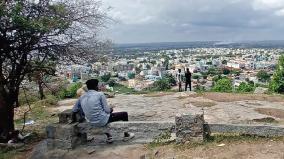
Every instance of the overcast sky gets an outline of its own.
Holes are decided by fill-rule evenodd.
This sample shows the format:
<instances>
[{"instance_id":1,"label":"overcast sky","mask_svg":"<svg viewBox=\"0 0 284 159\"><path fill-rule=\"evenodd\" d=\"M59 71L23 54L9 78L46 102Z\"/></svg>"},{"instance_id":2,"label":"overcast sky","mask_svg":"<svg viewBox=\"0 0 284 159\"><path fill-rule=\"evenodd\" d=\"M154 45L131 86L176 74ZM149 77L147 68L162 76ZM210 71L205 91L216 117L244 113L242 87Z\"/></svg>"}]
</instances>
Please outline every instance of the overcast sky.
<instances>
[{"instance_id":1,"label":"overcast sky","mask_svg":"<svg viewBox=\"0 0 284 159\"><path fill-rule=\"evenodd\" d=\"M153 42L208 41L216 40L225 41L262 40L284 40L284 0L102 0L105 6L111 6L112 8L109 14L116 20L116 23L112 23L105 32L105 36L111 39L116 43L134 43Z\"/></svg>"}]
</instances>

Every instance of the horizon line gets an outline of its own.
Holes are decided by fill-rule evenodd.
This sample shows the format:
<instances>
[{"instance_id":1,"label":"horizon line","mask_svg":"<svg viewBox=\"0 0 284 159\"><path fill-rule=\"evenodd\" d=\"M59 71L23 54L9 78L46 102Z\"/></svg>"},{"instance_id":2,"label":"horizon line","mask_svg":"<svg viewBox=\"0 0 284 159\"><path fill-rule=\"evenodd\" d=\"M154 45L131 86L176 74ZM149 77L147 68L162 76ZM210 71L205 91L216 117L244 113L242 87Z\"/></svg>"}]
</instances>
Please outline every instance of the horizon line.
<instances>
[{"instance_id":1,"label":"horizon line","mask_svg":"<svg viewBox=\"0 0 284 159\"><path fill-rule=\"evenodd\" d=\"M284 41L284 39L282 40L205 40L189 41L169 41L153 42L133 42L117 43L113 43L116 45L125 45L142 44L151 44L168 43L185 43L202 42L219 42L230 43L247 42L263 42L280 41Z\"/></svg>"}]
</instances>

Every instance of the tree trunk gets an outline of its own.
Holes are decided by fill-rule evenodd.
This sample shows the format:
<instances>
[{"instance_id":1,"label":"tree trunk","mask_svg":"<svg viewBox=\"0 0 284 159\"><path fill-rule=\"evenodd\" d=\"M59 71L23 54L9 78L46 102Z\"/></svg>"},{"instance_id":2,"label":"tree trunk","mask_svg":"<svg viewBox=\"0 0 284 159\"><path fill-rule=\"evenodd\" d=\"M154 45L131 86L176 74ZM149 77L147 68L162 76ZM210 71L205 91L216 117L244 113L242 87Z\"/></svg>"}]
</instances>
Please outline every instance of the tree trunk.
<instances>
[{"instance_id":1,"label":"tree trunk","mask_svg":"<svg viewBox=\"0 0 284 159\"><path fill-rule=\"evenodd\" d=\"M0 97L0 143L4 143L8 142L12 137L13 139L13 133L15 129L14 128L14 109L13 104L9 104L14 102L10 101L8 101L3 99L3 97Z\"/></svg>"},{"instance_id":2,"label":"tree trunk","mask_svg":"<svg viewBox=\"0 0 284 159\"><path fill-rule=\"evenodd\" d=\"M41 80L38 80L38 85L40 98L42 101L45 97L43 88L43 84Z\"/></svg>"}]
</instances>

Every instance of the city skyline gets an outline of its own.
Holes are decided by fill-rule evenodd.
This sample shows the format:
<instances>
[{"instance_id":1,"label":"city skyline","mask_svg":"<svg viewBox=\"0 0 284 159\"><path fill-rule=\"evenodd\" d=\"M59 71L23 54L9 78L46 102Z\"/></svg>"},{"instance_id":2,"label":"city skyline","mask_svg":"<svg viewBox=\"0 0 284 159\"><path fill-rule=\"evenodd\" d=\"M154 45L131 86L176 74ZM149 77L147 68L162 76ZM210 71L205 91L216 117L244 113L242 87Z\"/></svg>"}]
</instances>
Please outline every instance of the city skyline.
<instances>
[{"instance_id":1,"label":"city skyline","mask_svg":"<svg viewBox=\"0 0 284 159\"><path fill-rule=\"evenodd\" d=\"M116 43L139 43L162 42L177 42L200 41L254 41L277 40L284 40L282 31L284 27L284 22L282 22L284 17L284 0L253 0L249 1L241 0L202 0L198 1L188 0L179 0L178 2L173 0L157 0L153 1L147 0L104 0L102 4L106 7L111 7L109 14L115 21L109 24L108 28L104 31L103 36L112 40Z\"/></svg>"}]
</instances>

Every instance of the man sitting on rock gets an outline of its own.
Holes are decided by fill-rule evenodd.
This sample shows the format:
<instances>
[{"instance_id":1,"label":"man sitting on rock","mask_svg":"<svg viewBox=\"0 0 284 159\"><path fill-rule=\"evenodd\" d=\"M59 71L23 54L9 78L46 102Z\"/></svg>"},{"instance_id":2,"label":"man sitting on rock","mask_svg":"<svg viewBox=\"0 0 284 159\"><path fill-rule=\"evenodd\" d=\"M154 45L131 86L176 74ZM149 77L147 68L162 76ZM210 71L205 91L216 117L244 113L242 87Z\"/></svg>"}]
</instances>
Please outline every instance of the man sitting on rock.
<instances>
[{"instance_id":1,"label":"man sitting on rock","mask_svg":"<svg viewBox=\"0 0 284 159\"><path fill-rule=\"evenodd\" d=\"M73 112L82 112L78 114L84 114L85 118L92 126L97 127L101 127L105 126L109 123L117 121L128 121L128 113L126 112L121 112L113 113L113 109L108 106L107 101L105 96L103 92L98 92L98 85L99 81L96 79L91 79L86 82L87 87L88 91L79 98L75 105L73 109ZM122 140L126 141L134 137L133 133L124 132L124 139ZM106 133L107 137L107 142L110 143L113 141L112 136L108 133Z\"/></svg>"}]
</instances>

